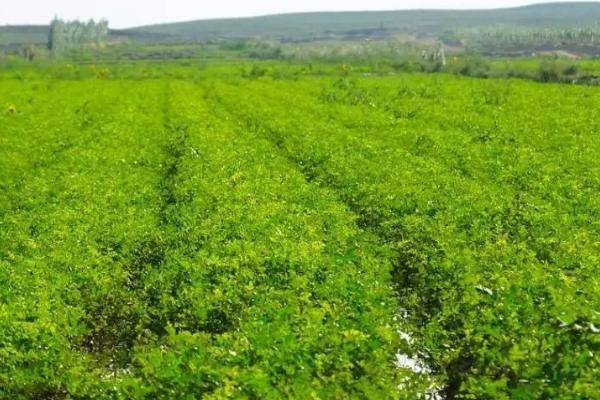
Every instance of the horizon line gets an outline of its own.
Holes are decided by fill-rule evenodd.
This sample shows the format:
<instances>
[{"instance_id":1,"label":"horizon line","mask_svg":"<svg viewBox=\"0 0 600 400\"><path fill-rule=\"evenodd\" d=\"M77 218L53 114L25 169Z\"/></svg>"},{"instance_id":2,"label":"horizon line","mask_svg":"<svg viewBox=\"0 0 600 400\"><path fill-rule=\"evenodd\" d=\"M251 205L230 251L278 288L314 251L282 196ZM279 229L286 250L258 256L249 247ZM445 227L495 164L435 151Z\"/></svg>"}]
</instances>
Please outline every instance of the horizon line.
<instances>
[{"instance_id":1,"label":"horizon line","mask_svg":"<svg viewBox=\"0 0 600 400\"><path fill-rule=\"evenodd\" d=\"M195 18L187 20L181 20L146 23L139 25L109 28L113 30L129 30L155 26L166 25L181 24L197 22L237 20L283 16L309 14L355 13L375 13L398 12L437 12L460 11L468 12L471 11L495 11L519 9L529 7L556 4L570 5L579 4L600 4L600 1L583 0L581 1L535 1L527 4L503 7L479 8L407 8L385 9L342 10L313 10L247 15L225 17ZM50 22L46 24L32 23L23 23L15 24L5 23L0 26L5 27L45 27L50 25ZM110 24L110 19L104 17L90 19L98 20L101 19L108 19ZM72 19L64 18L68 21L73 21L78 20L77 18ZM79 19L86 22L89 18Z\"/></svg>"}]
</instances>

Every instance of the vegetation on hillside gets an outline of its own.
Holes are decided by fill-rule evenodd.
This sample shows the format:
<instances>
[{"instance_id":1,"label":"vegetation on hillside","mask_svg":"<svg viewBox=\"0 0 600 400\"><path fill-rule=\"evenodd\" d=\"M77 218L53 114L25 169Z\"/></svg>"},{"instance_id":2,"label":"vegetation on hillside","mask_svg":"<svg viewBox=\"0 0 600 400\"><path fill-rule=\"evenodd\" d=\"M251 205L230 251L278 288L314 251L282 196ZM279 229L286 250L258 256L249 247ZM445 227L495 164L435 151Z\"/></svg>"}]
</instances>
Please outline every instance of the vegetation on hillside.
<instances>
[{"instance_id":1,"label":"vegetation on hillside","mask_svg":"<svg viewBox=\"0 0 600 400\"><path fill-rule=\"evenodd\" d=\"M600 4L593 2L555 3L541 4L524 7L490 10L407 10L391 11L302 13L246 18L205 20L154 25L134 28L138 32L158 33L190 40L202 40L214 38L263 38L297 40L303 40L321 38L332 38L382 36L388 36L400 33L412 33L420 36L435 37L458 28L489 28L494 26L510 28L517 27L541 30L546 29L559 29L597 26L600 10Z\"/></svg>"},{"instance_id":2,"label":"vegetation on hillside","mask_svg":"<svg viewBox=\"0 0 600 400\"><path fill-rule=\"evenodd\" d=\"M600 47L598 22L600 18L600 4L595 2L573 2L541 4L523 7L493 10L414 10L363 12L302 13L245 18L204 20L164 24L109 31L112 42L158 44L204 43L217 40L235 41L244 40L300 45L307 43L321 44L332 41L359 44L365 40L397 43L408 42L419 45L429 45L433 42L443 42L451 51L475 51L488 55L498 55L525 56L540 52L557 51L569 52L575 55L600 55ZM0 49L26 45L44 45L48 41L44 36L43 27L0 27Z\"/></svg>"}]
</instances>

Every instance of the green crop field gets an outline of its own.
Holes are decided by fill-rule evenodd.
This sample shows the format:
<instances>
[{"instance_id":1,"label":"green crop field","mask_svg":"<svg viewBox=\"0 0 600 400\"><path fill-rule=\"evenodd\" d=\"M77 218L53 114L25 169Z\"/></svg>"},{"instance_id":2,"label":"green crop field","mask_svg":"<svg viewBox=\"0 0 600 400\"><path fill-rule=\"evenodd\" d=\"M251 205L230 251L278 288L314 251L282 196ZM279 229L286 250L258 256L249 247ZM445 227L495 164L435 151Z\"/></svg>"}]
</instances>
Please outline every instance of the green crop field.
<instances>
[{"instance_id":1,"label":"green crop field","mask_svg":"<svg viewBox=\"0 0 600 400\"><path fill-rule=\"evenodd\" d=\"M600 399L600 88L509 79L481 79L441 74L368 74L358 68L276 63L202 65L191 61L186 64L4 66L0 72L0 399L577 399Z\"/></svg>"}]
</instances>

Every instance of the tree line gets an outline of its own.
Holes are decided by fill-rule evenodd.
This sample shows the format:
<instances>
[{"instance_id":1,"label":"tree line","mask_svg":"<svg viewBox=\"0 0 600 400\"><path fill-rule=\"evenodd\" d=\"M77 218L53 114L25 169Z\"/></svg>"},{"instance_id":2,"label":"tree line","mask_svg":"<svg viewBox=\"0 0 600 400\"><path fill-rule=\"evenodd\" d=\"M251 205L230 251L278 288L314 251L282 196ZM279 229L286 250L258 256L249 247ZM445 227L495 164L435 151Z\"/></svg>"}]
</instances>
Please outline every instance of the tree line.
<instances>
[{"instance_id":1,"label":"tree line","mask_svg":"<svg viewBox=\"0 0 600 400\"><path fill-rule=\"evenodd\" d=\"M109 24L107 20L103 19L96 21L92 19L86 22L76 20L72 21L65 21L56 17L50 24L48 47L51 51L55 52L67 49L77 48L95 44L98 45L104 41L109 35Z\"/></svg>"}]
</instances>

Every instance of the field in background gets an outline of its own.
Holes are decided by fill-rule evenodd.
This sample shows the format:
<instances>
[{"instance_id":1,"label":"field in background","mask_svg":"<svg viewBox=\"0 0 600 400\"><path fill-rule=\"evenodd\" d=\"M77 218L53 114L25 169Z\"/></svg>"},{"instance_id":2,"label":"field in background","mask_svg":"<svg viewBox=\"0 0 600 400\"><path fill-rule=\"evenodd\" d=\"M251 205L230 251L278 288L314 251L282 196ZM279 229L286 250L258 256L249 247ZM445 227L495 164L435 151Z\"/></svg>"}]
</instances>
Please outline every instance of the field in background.
<instances>
[{"instance_id":1,"label":"field in background","mask_svg":"<svg viewBox=\"0 0 600 400\"><path fill-rule=\"evenodd\" d=\"M449 74L407 73L386 62L363 65L267 62L212 62L100 64L24 64L12 60L0 70L0 399L165 398L415 398L540 399L591 399L600 397L598 379L600 341L599 290L600 218L600 121L597 87L509 79L481 79ZM540 63L515 59L521 70L540 71ZM582 61L578 68L595 70L594 62ZM491 62L490 68L505 69L503 60Z\"/></svg>"}]
</instances>

